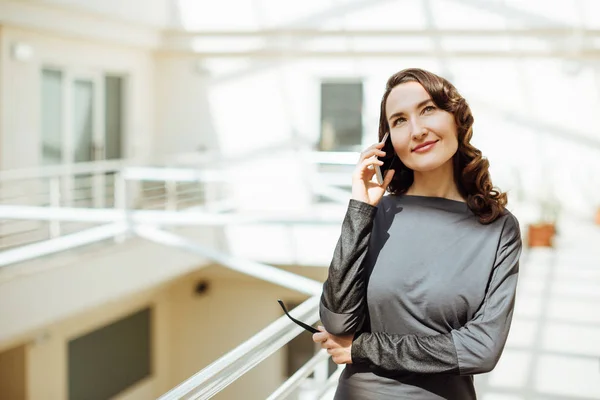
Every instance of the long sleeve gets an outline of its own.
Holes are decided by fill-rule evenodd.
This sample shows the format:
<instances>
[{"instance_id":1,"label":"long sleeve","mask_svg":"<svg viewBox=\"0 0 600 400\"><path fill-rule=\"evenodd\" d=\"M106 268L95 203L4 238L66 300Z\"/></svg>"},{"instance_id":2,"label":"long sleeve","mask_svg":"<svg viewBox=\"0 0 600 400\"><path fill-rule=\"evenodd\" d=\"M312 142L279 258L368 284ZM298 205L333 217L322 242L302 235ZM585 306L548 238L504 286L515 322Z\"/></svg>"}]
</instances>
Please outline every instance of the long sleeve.
<instances>
[{"instance_id":1,"label":"long sleeve","mask_svg":"<svg viewBox=\"0 0 600 400\"><path fill-rule=\"evenodd\" d=\"M367 254L374 218L378 208L365 203L351 199L348 206L342 225L341 234L335 249L328 273L328 278L324 283L320 306L320 318L327 331L335 335L346 335L354 333L361 325L364 319L366 303L366 286L364 268L364 262Z\"/></svg>"},{"instance_id":2,"label":"long sleeve","mask_svg":"<svg viewBox=\"0 0 600 400\"><path fill-rule=\"evenodd\" d=\"M471 320L462 327L443 334L427 336L388 334L383 332L365 332L356 337L352 345L352 359L354 363L364 363L383 370L396 373L444 374L469 375L489 372L495 367L505 346L513 314L522 244L518 221L510 213L504 222L493 268L483 302Z\"/></svg>"}]
</instances>

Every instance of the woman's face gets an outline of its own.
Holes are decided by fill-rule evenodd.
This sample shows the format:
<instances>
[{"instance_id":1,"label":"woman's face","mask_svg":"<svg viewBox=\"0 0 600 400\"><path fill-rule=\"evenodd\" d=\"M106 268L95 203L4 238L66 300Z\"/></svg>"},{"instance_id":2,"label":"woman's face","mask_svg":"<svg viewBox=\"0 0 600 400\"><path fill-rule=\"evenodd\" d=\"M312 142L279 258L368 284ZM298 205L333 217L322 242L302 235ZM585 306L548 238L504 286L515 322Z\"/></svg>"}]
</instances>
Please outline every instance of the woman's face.
<instances>
[{"instance_id":1,"label":"woman's face","mask_svg":"<svg viewBox=\"0 0 600 400\"><path fill-rule=\"evenodd\" d=\"M414 171L426 172L434 170L448 163L452 163L452 158L458 148L457 129L453 114L438 108L432 100L429 94L419 82L407 82L394 87L387 98L386 107L386 114L393 146L400 159L406 166Z\"/></svg>"}]
</instances>

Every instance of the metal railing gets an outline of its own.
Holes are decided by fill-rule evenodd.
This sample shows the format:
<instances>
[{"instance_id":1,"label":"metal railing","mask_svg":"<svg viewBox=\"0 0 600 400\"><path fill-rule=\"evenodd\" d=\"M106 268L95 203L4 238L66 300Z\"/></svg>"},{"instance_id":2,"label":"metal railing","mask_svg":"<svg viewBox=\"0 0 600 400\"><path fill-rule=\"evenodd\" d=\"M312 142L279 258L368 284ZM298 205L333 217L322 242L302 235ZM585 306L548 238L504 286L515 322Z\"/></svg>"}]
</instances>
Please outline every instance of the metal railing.
<instances>
[{"instance_id":1,"label":"metal railing","mask_svg":"<svg viewBox=\"0 0 600 400\"><path fill-rule=\"evenodd\" d=\"M266 212L261 215L217 214L236 209L228 188L235 179L256 178L251 174L245 177L238 172L234 175L224 170L214 168L214 155L188 156L163 163L168 167L142 166L131 161L120 160L53 166L20 170L0 171L0 252L59 238L115 222L129 222L169 224L217 224L253 222L272 220L289 223L302 223L298 218ZM321 172L316 168L312 174L308 171L316 201L344 202L350 197L347 189L348 173ZM357 155L342 153L328 154L309 152L302 155L304 161L314 166L348 166ZM179 214L180 210L205 210L207 215L185 216ZM22 259L10 257L4 262L0 258L0 265ZM172 213L152 213L150 211L167 211ZM137 213L143 209L149 213ZM311 217L301 217L307 221ZM32 257L37 253L29 252Z\"/></svg>"},{"instance_id":2,"label":"metal railing","mask_svg":"<svg viewBox=\"0 0 600 400\"><path fill-rule=\"evenodd\" d=\"M107 161L95 163L85 163L6 171L0 171L0 206L21 206L59 208L63 207L84 208L118 207L120 200L117 193L117 187L121 184L119 174L124 161ZM7 250L83 231L98 225L79 221L31 220L10 218L0 221L0 250Z\"/></svg>"},{"instance_id":3,"label":"metal railing","mask_svg":"<svg viewBox=\"0 0 600 400\"><path fill-rule=\"evenodd\" d=\"M269 400L285 400L297 390L308 379L309 375L314 373L320 369L320 375L314 379L317 384L320 384L319 392L324 391L322 388L326 386L329 355L326 350L323 349L318 352L301 367L287 380L266 399ZM320 396L315 396L315 398L320 398Z\"/></svg>"},{"instance_id":4,"label":"metal railing","mask_svg":"<svg viewBox=\"0 0 600 400\"><path fill-rule=\"evenodd\" d=\"M239 212L226 189L232 179L244 179L243 173L232 176L225 171L212 167L209 156L202 159L191 157L184 162L184 167L175 163L165 166L144 166L124 161L110 161L15 171L0 171L0 267L100 241L113 239L128 233L169 246L178 247L212 260L226 267L309 295L309 299L291 311L292 315L311 324L319 319L318 308L321 283L271 266L233 257L189 240L165 229L169 227L199 225L207 226L254 223L297 224L323 224L340 223L341 216L325 214L278 212ZM160 399L210 398L297 336L303 330L283 316L237 347L164 395ZM348 187L348 173L340 173L339 169L354 165L357 154L339 156L308 153L305 159L311 165L332 167L307 172L313 196L342 203L348 202L350 193L341 187ZM321 350L271 395L270 399L283 399L299 387L311 373L324 369L329 356ZM321 372L315 381L324 392L332 382Z\"/></svg>"},{"instance_id":5,"label":"metal railing","mask_svg":"<svg viewBox=\"0 0 600 400\"><path fill-rule=\"evenodd\" d=\"M289 320L286 316L282 316L246 341L176 387L159 398L159 400L194 399L206 399L210 398L222 390L253 367L281 348L302 332L302 329ZM289 312L295 317L314 324L318 319L319 296L313 296Z\"/></svg>"},{"instance_id":6,"label":"metal railing","mask_svg":"<svg viewBox=\"0 0 600 400\"><path fill-rule=\"evenodd\" d=\"M132 161L116 160L5 171L0 171L0 252L52 239L97 227L100 222L111 223L113 218L87 221L75 218L51 218L55 216L62 215L61 211L85 210L85 214L90 210L182 210L205 204L209 201L218 209L223 210L232 207L224 202L217 204L217 193L222 192L218 182L205 182L201 180L157 179L150 173L158 171L162 172L165 168L145 168L146 177L127 178L128 171L135 172L137 167ZM10 213L19 207L30 207L30 211L53 211L49 218L17 218L19 214ZM208 161L209 157L195 159L198 168ZM184 165L190 165L191 161L189 157L184 160ZM187 171L194 171L195 167L188 167Z\"/></svg>"}]
</instances>

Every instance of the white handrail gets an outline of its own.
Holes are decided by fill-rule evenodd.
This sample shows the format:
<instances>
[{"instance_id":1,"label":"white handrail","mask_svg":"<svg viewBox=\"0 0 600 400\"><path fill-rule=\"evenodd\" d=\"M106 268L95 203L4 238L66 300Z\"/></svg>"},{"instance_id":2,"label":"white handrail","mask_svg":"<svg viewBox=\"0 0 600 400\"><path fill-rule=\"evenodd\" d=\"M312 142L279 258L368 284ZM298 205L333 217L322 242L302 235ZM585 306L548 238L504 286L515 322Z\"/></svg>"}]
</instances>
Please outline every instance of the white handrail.
<instances>
[{"instance_id":1,"label":"white handrail","mask_svg":"<svg viewBox=\"0 0 600 400\"><path fill-rule=\"evenodd\" d=\"M320 172L318 175L318 181L323 184L335 186L351 186L351 179L348 173L332 172Z\"/></svg>"},{"instance_id":2,"label":"white handrail","mask_svg":"<svg viewBox=\"0 0 600 400\"><path fill-rule=\"evenodd\" d=\"M126 232L128 228L125 224L119 223L115 223L89 229L75 233L44 241L39 243L30 244L13 249L0 252L0 267L55 253L107 239Z\"/></svg>"},{"instance_id":3,"label":"white handrail","mask_svg":"<svg viewBox=\"0 0 600 400\"><path fill-rule=\"evenodd\" d=\"M318 151L309 152L306 156L306 161L317 164L347 165L356 165L360 156L360 152L332 152Z\"/></svg>"},{"instance_id":4,"label":"white handrail","mask_svg":"<svg viewBox=\"0 0 600 400\"><path fill-rule=\"evenodd\" d=\"M0 170L0 182L51 177L99 173L115 172L127 168L137 168L141 169L182 166L193 164L197 166L212 166L211 162L219 159L229 166L228 158L224 158L214 151L213 152L199 153L178 154L154 159L127 159L107 160L77 163L64 164L5 170ZM329 152L307 151L302 153L305 161L315 164L355 165L360 154L356 152ZM155 167L148 167L148 165L155 165ZM218 170L213 167L213 172Z\"/></svg>"},{"instance_id":5,"label":"white handrail","mask_svg":"<svg viewBox=\"0 0 600 400\"><path fill-rule=\"evenodd\" d=\"M217 169L207 169L181 168L170 167L166 168L150 167L128 167L123 170L123 177L128 180L153 181L158 181L163 182L167 181L190 182L218 182L227 180L226 176L224 176L225 172Z\"/></svg>"},{"instance_id":6,"label":"white handrail","mask_svg":"<svg viewBox=\"0 0 600 400\"><path fill-rule=\"evenodd\" d=\"M341 189L337 187L325 184L320 182L318 178L314 178L316 179L312 182L312 189L315 193L340 203L347 203L351 197L351 192L347 190Z\"/></svg>"},{"instance_id":7,"label":"white handrail","mask_svg":"<svg viewBox=\"0 0 600 400\"><path fill-rule=\"evenodd\" d=\"M126 160L108 160L106 161L99 161L56 165L9 170L4 170L0 171L0 182L42 178L49 178L61 176L78 175L85 174L100 173L115 172L123 168L126 163Z\"/></svg>"},{"instance_id":8,"label":"white handrail","mask_svg":"<svg viewBox=\"0 0 600 400\"><path fill-rule=\"evenodd\" d=\"M7 170L0 170L0 182L29 179L46 178L61 176L76 175L96 173L102 173L118 171L128 166L151 165L160 165L164 166L169 165L206 164L214 160L219 155L215 152L207 152L203 153L190 153L170 155L145 159L130 158L63 164L22 168Z\"/></svg>"},{"instance_id":9,"label":"white handrail","mask_svg":"<svg viewBox=\"0 0 600 400\"><path fill-rule=\"evenodd\" d=\"M303 331L284 315L228 353L191 377L159 398L159 400L200 399L208 399L222 390L253 367L282 347ZM317 321L319 317L318 312L319 296L313 296L289 312L296 318L301 319L311 324Z\"/></svg>"},{"instance_id":10,"label":"white handrail","mask_svg":"<svg viewBox=\"0 0 600 400\"><path fill-rule=\"evenodd\" d=\"M293 391L297 389L300 385L315 369L321 362L328 360L330 356L323 348L301 367L287 380L275 391L266 400L285 400Z\"/></svg>"},{"instance_id":11,"label":"white handrail","mask_svg":"<svg viewBox=\"0 0 600 400\"><path fill-rule=\"evenodd\" d=\"M180 226L188 226L201 225L208 226L258 224L328 224L341 222L344 214L334 215L318 215L305 213L293 215L282 212L276 214L272 212L222 213L193 210L187 211L137 210L101 209L75 208L60 207L62 208L26 206L0 205L0 219L52 221L92 222L128 222L132 223Z\"/></svg>"},{"instance_id":12,"label":"white handrail","mask_svg":"<svg viewBox=\"0 0 600 400\"><path fill-rule=\"evenodd\" d=\"M152 241L183 249L210 259L225 267L268 282L310 295L319 295L322 290L322 283L272 266L229 255L201 245L195 242L178 235L158 229L152 226L136 226L132 229L137 235Z\"/></svg>"},{"instance_id":13,"label":"white handrail","mask_svg":"<svg viewBox=\"0 0 600 400\"><path fill-rule=\"evenodd\" d=\"M128 180L151 181L163 182L168 181L191 182L230 182L235 180L248 179L256 179L256 173L252 171L247 172L243 171L232 170L227 168L204 168L200 169L187 167L188 168L171 167L167 168L159 167L127 167L123 169L123 176ZM277 169L272 169L264 172L261 176L263 178L285 178L289 177L289 173L285 170ZM348 173L319 173L325 176L339 181L343 178L346 185L351 181Z\"/></svg>"}]
</instances>

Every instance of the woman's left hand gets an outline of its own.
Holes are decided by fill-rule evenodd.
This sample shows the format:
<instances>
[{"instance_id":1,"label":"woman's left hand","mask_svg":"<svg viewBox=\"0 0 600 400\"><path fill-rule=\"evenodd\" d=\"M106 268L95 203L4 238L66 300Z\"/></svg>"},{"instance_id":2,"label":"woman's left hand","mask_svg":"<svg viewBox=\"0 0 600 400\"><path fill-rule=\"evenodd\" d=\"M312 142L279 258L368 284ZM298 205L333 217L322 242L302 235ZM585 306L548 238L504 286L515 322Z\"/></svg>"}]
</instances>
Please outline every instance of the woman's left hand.
<instances>
[{"instance_id":1,"label":"woman's left hand","mask_svg":"<svg viewBox=\"0 0 600 400\"><path fill-rule=\"evenodd\" d=\"M312 335L313 342L320 343L322 348L327 349L327 351L332 357L333 361L337 364L352 364L351 351L353 335L343 336L336 336L329 333L322 326L318 326L319 332Z\"/></svg>"}]
</instances>

